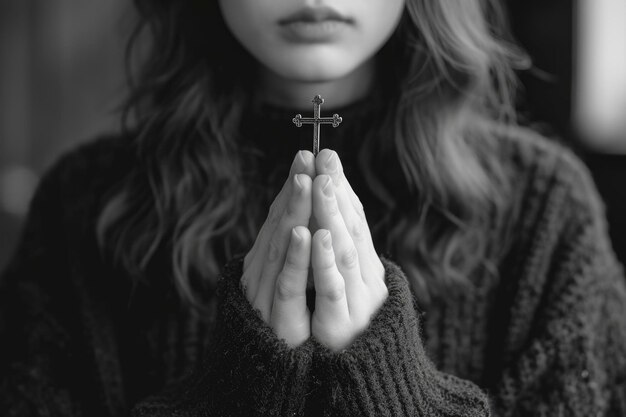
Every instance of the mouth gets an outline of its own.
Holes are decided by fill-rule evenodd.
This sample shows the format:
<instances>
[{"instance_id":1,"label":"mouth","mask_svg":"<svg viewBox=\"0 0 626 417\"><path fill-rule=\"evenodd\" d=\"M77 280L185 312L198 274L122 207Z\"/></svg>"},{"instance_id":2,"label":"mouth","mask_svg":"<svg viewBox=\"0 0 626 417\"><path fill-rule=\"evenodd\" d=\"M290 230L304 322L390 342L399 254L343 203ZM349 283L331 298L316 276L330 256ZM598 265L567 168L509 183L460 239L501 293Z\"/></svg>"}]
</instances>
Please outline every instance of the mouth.
<instances>
[{"instance_id":1,"label":"mouth","mask_svg":"<svg viewBox=\"0 0 626 417\"><path fill-rule=\"evenodd\" d=\"M278 23L284 26L296 23L318 23L331 21L347 23L353 23L352 19L344 16L335 10L329 7L307 7L297 11L294 13L278 21Z\"/></svg>"},{"instance_id":2,"label":"mouth","mask_svg":"<svg viewBox=\"0 0 626 417\"><path fill-rule=\"evenodd\" d=\"M291 42L300 43L320 43L331 42L339 38L342 32L355 23L353 20L328 7L306 7L278 21L279 26L281 27L285 38Z\"/></svg>"}]
</instances>

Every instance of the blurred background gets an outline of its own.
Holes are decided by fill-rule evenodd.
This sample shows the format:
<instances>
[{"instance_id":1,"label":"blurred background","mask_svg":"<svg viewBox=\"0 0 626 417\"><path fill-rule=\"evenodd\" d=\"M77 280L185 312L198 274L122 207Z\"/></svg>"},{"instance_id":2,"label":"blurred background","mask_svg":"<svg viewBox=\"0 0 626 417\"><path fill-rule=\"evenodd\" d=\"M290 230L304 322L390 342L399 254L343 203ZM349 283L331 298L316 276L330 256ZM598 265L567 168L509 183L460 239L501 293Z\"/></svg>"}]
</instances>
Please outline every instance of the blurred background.
<instances>
[{"instance_id":1,"label":"blurred background","mask_svg":"<svg viewBox=\"0 0 626 417\"><path fill-rule=\"evenodd\" d=\"M1 0L0 5L0 270L5 266L18 237L34 189L42 172L63 152L102 133L117 130L119 125L116 108L124 94L124 46L133 22L133 10L129 0ZM524 118L546 134L557 137L574 149L590 168L606 204L613 244L622 262L626 262L626 0L501 0L507 2L514 35L533 58L534 69L520 74L523 86L518 107Z\"/></svg>"}]
</instances>

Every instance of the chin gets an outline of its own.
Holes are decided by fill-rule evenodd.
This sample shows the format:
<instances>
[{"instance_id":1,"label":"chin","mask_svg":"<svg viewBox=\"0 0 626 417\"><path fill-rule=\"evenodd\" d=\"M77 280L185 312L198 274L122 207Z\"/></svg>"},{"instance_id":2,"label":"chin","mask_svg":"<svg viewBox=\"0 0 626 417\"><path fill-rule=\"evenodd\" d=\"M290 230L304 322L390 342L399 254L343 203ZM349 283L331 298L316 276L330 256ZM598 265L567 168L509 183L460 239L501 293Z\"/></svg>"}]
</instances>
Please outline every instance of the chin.
<instances>
[{"instance_id":1,"label":"chin","mask_svg":"<svg viewBox=\"0 0 626 417\"><path fill-rule=\"evenodd\" d=\"M319 61L312 65L307 65L307 63L297 62L295 66L293 61L290 65L274 69L274 71L283 77L290 80L310 83L327 82L340 79L350 74L355 68L345 65L339 65L335 62L327 62Z\"/></svg>"},{"instance_id":2,"label":"chin","mask_svg":"<svg viewBox=\"0 0 626 417\"><path fill-rule=\"evenodd\" d=\"M268 51L263 55L256 58L273 72L283 78L295 81L308 82L326 82L342 78L354 71L365 60L344 46L322 45L306 46L308 47L278 48L273 51Z\"/></svg>"}]
</instances>

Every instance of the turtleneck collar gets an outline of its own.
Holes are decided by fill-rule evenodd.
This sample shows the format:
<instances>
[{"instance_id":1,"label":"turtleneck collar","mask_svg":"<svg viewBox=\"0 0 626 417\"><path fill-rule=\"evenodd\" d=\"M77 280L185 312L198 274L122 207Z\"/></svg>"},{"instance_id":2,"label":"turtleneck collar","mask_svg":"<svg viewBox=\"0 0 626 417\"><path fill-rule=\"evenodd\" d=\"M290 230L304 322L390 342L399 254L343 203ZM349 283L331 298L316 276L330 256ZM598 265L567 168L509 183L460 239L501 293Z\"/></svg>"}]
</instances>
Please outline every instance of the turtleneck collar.
<instances>
[{"instance_id":1,"label":"turtleneck collar","mask_svg":"<svg viewBox=\"0 0 626 417\"><path fill-rule=\"evenodd\" d=\"M292 120L298 112L304 117L311 117L313 113L313 103L309 112L287 108L267 103L259 103L248 106L243 116L240 132L240 140L248 154L253 156L249 166L244 167L255 190L255 195L262 196L268 207L286 181L292 161L298 150L312 150L313 130L311 124L297 128ZM321 116L330 118L335 112L344 119L336 129L329 125L321 126L320 149L328 148L337 152L342 162L346 177L364 205L370 221L381 219L386 209L385 205L375 196L368 181L367 174L377 170L378 177L387 175L390 171L381 154L377 152L365 162L360 152L366 137L371 136L372 140L385 140L385 136L381 134L381 125L386 103L380 99L376 99L370 95L348 105L334 108L329 97L321 108Z\"/></svg>"},{"instance_id":2,"label":"turtleneck collar","mask_svg":"<svg viewBox=\"0 0 626 417\"><path fill-rule=\"evenodd\" d=\"M242 140L248 145L252 145L256 150L272 159L278 164L284 164L287 157L289 165L298 150L312 150L312 140L313 134L311 124L297 128L292 121L296 114L300 114L304 117L313 117L313 102L309 111L303 110L297 110L284 106L261 102L249 104L242 120ZM336 129L329 125L321 125L320 142L320 149L328 148L337 151L345 167L358 153L359 146L365 133L378 128L375 124L376 116L382 109L382 104L371 94L350 104L338 107L333 107L331 98L327 98L321 108L321 117L331 117L336 113L344 119Z\"/></svg>"}]
</instances>

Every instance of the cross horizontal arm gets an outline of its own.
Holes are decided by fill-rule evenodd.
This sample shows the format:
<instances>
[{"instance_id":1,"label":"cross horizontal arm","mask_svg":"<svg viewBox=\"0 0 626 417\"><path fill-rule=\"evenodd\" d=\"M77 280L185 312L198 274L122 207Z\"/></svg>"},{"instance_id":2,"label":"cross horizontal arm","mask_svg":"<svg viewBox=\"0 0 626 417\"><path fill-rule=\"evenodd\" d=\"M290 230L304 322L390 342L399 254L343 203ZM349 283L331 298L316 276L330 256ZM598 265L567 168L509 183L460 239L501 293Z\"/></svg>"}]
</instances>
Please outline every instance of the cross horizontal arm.
<instances>
[{"instance_id":1,"label":"cross horizontal arm","mask_svg":"<svg viewBox=\"0 0 626 417\"><path fill-rule=\"evenodd\" d=\"M342 117L341 117L336 114L331 117L307 118L300 116L302 115L297 115L293 120L294 124L298 127L300 127L304 124L332 124L334 128L338 126L343 121Z\"/></svg>"},{"instance_id":2,"label":"cross horizontal arm","mask_svg":"<svg viewBox=\"0 0 626 417\"><path fill-rule=\"evenodd\" d=\"M316 119L314 118L301 118L300 121L303 124L312 124L316 123L329 124L335 122L335 121L336 120L331 117L321 117Z\"/></svg>"},{"instance_id":3,"label":"cross horizontal arm","mask_svg":"<svg viewBox=\"0 0 626 417\"><path fill-rule=\"evenodd\" d=\"M334 128L338 127L343 120L338 114L334 114L333 117L320 117L320 106L324 101L319 94L313 99L314 107L314 117L310 118L309 117L305 118L301 114L297 114L292 120L297 127L301 127L305 124L311 124L314 126L313 133L313 154L317 156L319 149L320 125L325 124L331 124Z\"/></svg>"}]
</instances>

